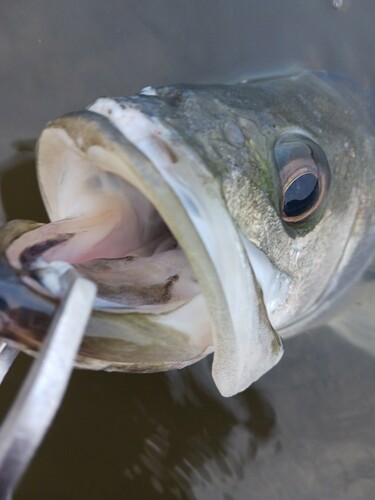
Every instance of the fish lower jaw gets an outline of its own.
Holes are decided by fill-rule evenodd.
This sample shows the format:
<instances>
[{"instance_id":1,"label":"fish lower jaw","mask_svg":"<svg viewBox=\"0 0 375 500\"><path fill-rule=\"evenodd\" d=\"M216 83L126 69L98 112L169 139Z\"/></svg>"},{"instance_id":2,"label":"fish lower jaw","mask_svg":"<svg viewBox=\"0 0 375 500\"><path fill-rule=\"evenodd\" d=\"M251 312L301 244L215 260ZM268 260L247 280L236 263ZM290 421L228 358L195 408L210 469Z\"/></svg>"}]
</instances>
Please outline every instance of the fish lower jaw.
<instances>
[{"instance_id":1,"label":"fish lower jaw","mask_svg":"<svg viewBox=\"0 0 375 500\"><path fill-rule=\"evenodd\" d=\"M98 284L98 293L94 306L96 312L108 315L108 326L97 329L95 318L93 328L88 331L86 343L91 346L101 345L88 356L81 353L79 365L85 367L105 367L110 370L149 371L182 367L196 361L213 350L211 322L204 298L187 258L178 243L152 203L130 182L111 170L111 160L101 162L80 151L63 130L51 129L39 144L39 162L41 167L48 158L48 166L55 169L55 177L61 186L55 190L53 184L45 184L42 171L41 185L46 197L52 222L23 233L15 239L5 252L13 268L20 269L27 285L41 294L56 298L64 295L64 282L62 278L66 271L72 268ZM134 347L138 342L155 347L147 355L135 354ZM168 352L167 346L162 351L162 346L170 336L169 351L176 345L175 360ZM119 320L125 313L129 320L117 324L117 319L112 320L114 314ZM117 342L122 348L114 355L112 345ZM56 138L65 145L60 156ZM59 197L54 201L49 198L50 191ZM132 326L132 313L137 313L138 318ZM48 151L48 145L55 151L56 157ZM135 350L143 353L143 346ZM160 351L165 352L165 359L161 356ZM106 324L107 319L99 319ZM186 352L182 360L181 352Z\"/></svg>"}]
</instances>

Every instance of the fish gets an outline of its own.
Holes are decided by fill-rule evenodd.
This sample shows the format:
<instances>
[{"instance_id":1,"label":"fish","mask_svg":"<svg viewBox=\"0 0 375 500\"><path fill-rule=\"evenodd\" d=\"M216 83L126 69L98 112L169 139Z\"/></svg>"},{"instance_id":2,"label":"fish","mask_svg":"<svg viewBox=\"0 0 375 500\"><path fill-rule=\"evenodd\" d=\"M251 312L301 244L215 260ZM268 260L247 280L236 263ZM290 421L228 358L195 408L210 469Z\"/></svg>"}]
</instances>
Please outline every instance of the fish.
<instances>
[{"instance_id":1,"label":"fish","mask_svg":"<svg viewBox=\"0 0 375 500\"><path fill-rule=\"evenodd\" d=\"M344 79L325 72L302 71L259 77L233 84L149 86L133 97L101 97L83 111L71 112L48 123L42 131L36 149L38 183L50 222L10 221L0 230L0 337L34 356L42 342L58 302L64 294L64 273L71 268L96 283L99 291L87 329L75 366L88 369L145 373L183 368L213 353L212 375L220 394L228 398L244 390L278 363L283 353L284 339L330 320L334 329L351 331L354 323L344 318L334 324L335 312L373 262L375 235L375 150L372 110L366 97ZM363 314L348 307L350 318Z\"/></svg>"}]
</instances>

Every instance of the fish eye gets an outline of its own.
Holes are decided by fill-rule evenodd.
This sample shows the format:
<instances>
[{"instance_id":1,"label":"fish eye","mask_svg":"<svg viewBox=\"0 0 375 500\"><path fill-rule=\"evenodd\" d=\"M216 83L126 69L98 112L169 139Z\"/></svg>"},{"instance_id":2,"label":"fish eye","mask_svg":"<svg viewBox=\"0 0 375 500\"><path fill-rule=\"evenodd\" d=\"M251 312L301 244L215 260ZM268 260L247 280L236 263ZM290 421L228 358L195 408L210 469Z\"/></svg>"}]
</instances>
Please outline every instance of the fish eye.
<instances>
[{"instance_id":1,"label":"fish eye","mask_svg":"<svg viewBox=\"0 0 375 500\"><path fill-rule=\"evenodd\" d=\"M280 211L282 219L287 223L292 224L304 222L317 212L325 200L330 185L330 172L328 162L322 149L311 139L301 134L294 133L282 136L275 144L275 158L279 171L281 184L280 201Z\"/></svg>"}]
</instances>

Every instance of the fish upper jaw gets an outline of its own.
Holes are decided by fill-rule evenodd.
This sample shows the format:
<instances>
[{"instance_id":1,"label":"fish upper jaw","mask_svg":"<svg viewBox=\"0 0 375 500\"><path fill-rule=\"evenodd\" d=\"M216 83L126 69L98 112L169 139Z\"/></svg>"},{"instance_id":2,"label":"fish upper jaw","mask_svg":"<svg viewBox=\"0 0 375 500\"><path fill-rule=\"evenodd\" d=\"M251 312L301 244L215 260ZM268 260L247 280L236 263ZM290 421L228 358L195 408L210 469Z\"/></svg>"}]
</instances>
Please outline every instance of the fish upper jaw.
<instances>
[{"instance_id":1,"label":"fish upper jaw","mask_svg":"<svg viewBox=\"0 0 375 500\"><path fill-rule=\"evenodd\" d=\"M175 193L198 234L210 264L210 269L202 269L199 262L201 255L194 253L188 243L180 242L197 277L209 309L213 331L214 355L213 376L221 393L227 397L245 389L278 362L283 352L281 339L271 326L263 300L262 292L256 280L241 238L222 198L219 185L208 172L199 156L172 130L165 126L160 120L151 118L131 106L127 107L111 99L103 98L95 102L88 110L104 115L120 130L123 135L147 157ZM173 218L169 217L166 221L173 233Z\"/></svg>"}]
</instances>

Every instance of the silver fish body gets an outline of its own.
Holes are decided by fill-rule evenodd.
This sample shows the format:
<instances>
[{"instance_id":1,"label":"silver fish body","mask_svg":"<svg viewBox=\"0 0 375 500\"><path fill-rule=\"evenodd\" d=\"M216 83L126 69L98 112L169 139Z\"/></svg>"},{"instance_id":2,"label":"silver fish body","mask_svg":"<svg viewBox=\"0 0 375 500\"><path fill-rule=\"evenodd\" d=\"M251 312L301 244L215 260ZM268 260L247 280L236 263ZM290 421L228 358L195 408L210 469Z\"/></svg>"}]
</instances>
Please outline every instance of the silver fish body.
<instances>
[{"instance_id":1,"label":"silver fish body","mask_svg":"<svg viewBox=\"0 0 375 500\"><path fill-rule=\"evenodd\" d=\"M227 397L245 389L276 363L282 355L282 339L326 319L338 301L372 261L375 235L375 186L373 124L367 107L350 87L328 75L302 72L230 85L147 88L140 95L126 98L100 98L85 111L69 114L48 124L41 134L37 149L39 183L51 223L45 226L11 223L2 230L4 261L44 306L38 306L47 317L60 293L58 275L72 265L99 284L99 296L77 364L86 368L131 371L150 371L180 368L214 352L213 375L220 392ZM20 334L18 315L8 315L2 334L30 352L36 348L44 333L26 324ZM17 309L17 292L9 290L9 283L1 288L5 312Z\"/></svg>"}]
</instances>

